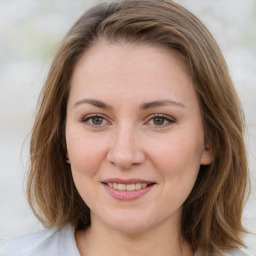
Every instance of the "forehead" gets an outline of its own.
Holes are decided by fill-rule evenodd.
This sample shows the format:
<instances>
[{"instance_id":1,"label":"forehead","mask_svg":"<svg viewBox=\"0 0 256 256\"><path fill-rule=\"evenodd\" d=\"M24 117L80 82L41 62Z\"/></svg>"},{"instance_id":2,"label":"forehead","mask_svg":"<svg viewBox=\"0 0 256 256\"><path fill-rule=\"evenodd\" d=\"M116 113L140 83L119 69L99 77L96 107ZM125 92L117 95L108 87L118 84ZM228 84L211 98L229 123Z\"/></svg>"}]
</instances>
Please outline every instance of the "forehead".
<instances>
[{"instance_id":1,"label":"forehead","mask_svg":"<svg viewBox=\"0 0 256 256\"><path fill-rule=\"evenodd\" d=\"M175 53L164 48L148 45L139 45L123 43L98 42L84 53L74 70L71 81L71 85L70 98L82 96L93 97L104 97L111 96L121 100L127 99L135 101L136 97L143 97L147 100L157 100L151 97L157 98L165 96L177 97L185 101L192 97L195 97L194 87L191 79L179 57Z\"/></svg>"},{"instance_id":2,"label":"forehead","mask_svg":"<svg viewBox=\"0 0 256 256\"><path fill-rule=\"evenodd\" d=\"M135 62L139 64L139 61L145 62L142 64L147 68L154 66L148 64L155 64L147 61L154 59L154 62L159 61L163 62L164 61L169 62L171 57L173 62L185 71L186 71L186 67L184 57L179 53L173 49L168 49L167 46L159 45L154 45L147 43L135 43L122 41L118 42L111 42L103 39L99 40L86 50L83 54L76 66L76 70L77 69L82 66L89 68L97 69L109 67L113 67L113 64L124 64L127 68L130 64ZM122 65L118 68L124 67ZM88 65L84 64L87 63Z\"/></svg>"}]
</instances>

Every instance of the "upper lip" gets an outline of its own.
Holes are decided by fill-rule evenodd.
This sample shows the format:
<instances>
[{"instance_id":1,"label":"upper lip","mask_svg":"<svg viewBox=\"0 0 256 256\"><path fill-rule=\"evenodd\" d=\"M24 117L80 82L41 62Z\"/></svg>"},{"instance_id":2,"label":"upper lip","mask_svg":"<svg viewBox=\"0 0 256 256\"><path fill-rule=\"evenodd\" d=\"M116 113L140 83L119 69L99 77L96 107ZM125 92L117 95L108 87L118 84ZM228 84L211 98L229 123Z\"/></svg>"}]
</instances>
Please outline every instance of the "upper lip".
<instances>
[{"instance_id":1,"label":"upper lip","mask_svg":"<svg viewBox=\"0 0 256 256\"><path fill-rule=\"evenodd\" d=\"M151 181L134 178L128 179L113 178L109 178L109 179L102 180L102 183L111 183L126 184L131 184L142 183L151 184L156 182L152 181Z\"/></svg>"}]
</instances>

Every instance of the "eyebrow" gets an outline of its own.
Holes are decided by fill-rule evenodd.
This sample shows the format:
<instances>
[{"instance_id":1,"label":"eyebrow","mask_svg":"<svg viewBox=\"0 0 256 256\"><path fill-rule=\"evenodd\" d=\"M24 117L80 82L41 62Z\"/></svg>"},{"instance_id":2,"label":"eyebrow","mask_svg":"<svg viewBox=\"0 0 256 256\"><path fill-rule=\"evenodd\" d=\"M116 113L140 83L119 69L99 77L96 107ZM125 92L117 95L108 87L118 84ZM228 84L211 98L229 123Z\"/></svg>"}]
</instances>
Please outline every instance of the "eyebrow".
<instances>
[{"instance_id":1,"label":"eyebrow","mask_svg":"<svg viewBox=\"0 0 256 256\"><path fill-rule=\"evenodd\" d=\"M160 101L155 101L142 104L139 108L143 110L151 108L164 106L171 105L172 105L185 108L185 107L182 103L171 100L158 100Z\"/></svg>"},{"instance_id":2,"label":"eyebrow","mask_svg":"<svg viewBox=\"0 0 256 256\"><path fill-rule=\"evenodd\" d=\"M141 104L140 107L141 110L145 110L151 108L159 107L163 106L172 105L185 108L185 107L182 103L171 100L157 100L159 101L155 101ZM89 104L95 106L99 108L106 109L111 109L113 108L109 105L99 100L91 99L84 99L77 101L74 105L74 107L76 107L82 104Z\"/></svg>"},{"instance_id":3,"label":"eyebrow","mask_svg":"<svg viewBox=\"0 0 256 256\"><path fill-rule=\"evenodd\" d=\"M74 105L74 107L76 107L82 104L89 104L95 106L99 108L106 109L111 109L113 108L109 105L101 101L93 99L84 99L77 101Z\"/></svg>"}]
</instances>

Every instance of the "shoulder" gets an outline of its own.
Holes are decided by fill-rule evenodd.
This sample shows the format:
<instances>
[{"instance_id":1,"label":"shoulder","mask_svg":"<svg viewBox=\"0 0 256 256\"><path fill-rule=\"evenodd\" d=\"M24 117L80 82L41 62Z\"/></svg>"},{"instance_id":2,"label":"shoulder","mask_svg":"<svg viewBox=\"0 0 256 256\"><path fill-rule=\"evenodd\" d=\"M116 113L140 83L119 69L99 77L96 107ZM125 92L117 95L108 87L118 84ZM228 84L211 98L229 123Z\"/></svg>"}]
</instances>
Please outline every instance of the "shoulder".
<instances>
[{"instance_id":1,"label":"shoulder","mask_svg":"<svg viewBox=\"0 0 256 256\"><path fill-rule=\"evenodd\" d=\"M225 254L225 256L251 256L245 252L245 251L237 249L238 250L233 250L228 253Z\"/></svg>"},{"instance_id":2,"label":"shoulder","mask_svg":"<svg viewBox=\"0 0 256 256\"><path fill-rule=\"evenodd\" d=\"M70 255L79 256L75 241L74 234L74 228L70 225L68 225L60 229L56 228L48 229L41 231L28 235L15 239L7 241L4 246L0 250L0 256L43 256Z\"/></svg>"},{"instance_id":3,"label":"shoulder","mask_svg":"<svg viewBox=\"0 0 256 256\"><path fill-rule=\"evenodd\" d=\"M251 256L244 251L239 249L235 249L220 255L221 254L214 254L212 255L211 253L211 256ZM203 253L199 251L196 251L195 256L203 256Z\"/></svg>"}]
</instances>

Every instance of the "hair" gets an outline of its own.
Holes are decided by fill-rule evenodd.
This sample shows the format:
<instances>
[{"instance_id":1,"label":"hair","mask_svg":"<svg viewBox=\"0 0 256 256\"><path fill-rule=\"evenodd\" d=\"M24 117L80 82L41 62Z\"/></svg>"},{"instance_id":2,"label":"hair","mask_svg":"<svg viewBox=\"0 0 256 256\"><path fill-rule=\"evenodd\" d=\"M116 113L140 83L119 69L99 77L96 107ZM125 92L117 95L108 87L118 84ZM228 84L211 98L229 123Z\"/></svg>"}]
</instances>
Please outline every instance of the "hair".
<instances>
[{"instance_id":1,"label":"hair","mask_svg":"<svg viewBox=\"0 0 256 256\"><path fill-rule=\"evenodd\" d=\"M191 193L184 203L181 221L181 231L183 236L195 249L199 249L206 254L214 252L223 252L227 250L244 246L241 236L245 231L241 223L242 214L249 179L245 146L244 141L244 118L242 109L231 79L225 60L218 45L206 27L190 12L172 1L164 0L122 0L97 5L89 10L77 21L64 38L58 51L53 61L40 96L39 106L32 132L30 148L30 157L31 161L28 178L28 201L35 214L45 227L61 227L70 222L77 230L84 229L90 225L90 210L80 196L73 181L70 166L66 162L66 149L65 134L66 110L70 87L70 81L74 68L86 50L102 39L114 43L124 42L134 44L144 44L162 47L176 53L180 57L193 81L200 105L205 134L205 140L211 149L213 156L212 164L200 168L197 180Z\"/></svg>"}]
</instances>

